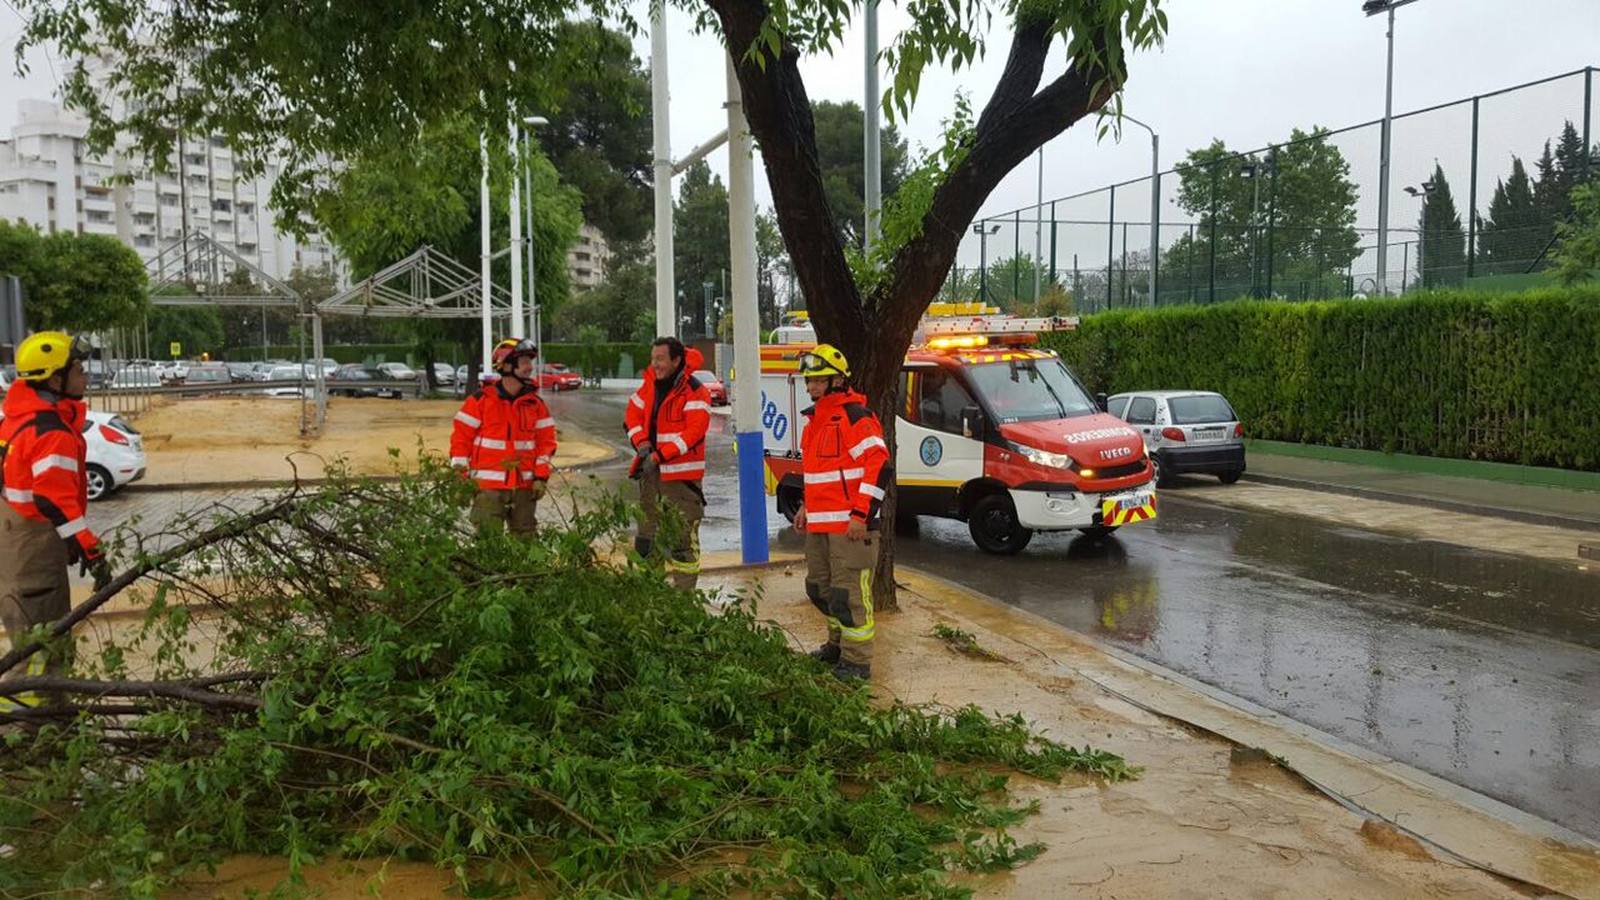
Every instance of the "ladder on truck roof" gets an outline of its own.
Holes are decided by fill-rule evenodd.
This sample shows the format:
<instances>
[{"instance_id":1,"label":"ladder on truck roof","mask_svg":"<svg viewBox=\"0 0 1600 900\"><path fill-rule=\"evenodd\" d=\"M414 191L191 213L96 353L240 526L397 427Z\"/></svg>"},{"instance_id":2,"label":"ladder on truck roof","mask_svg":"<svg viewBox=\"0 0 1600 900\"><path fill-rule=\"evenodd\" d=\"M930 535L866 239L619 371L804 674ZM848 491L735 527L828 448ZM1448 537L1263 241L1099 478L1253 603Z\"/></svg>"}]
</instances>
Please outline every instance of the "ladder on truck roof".
<instances>
[{"instance_id":1,"label":"ladder on truck roof","mask_svg":"<svg viewBox=\"0 0 1600 900\"><path fill-rule=\"evenodd\" d=\"M971 316L930 316L923 319L919 330L925 335L1003 334L1035 333L1076 330L1079 323L1079 317L1018 317L1006 315L975 315Z\"/></svg>"}]
</instances>

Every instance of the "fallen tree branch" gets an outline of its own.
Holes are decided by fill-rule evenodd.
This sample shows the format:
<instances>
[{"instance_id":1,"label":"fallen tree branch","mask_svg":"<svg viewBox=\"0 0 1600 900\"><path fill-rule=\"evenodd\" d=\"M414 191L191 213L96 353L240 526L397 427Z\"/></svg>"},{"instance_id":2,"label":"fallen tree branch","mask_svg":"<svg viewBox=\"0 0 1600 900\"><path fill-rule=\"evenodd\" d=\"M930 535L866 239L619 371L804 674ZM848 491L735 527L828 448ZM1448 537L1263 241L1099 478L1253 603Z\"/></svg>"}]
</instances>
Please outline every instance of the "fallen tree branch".
<instances>
[{"instance_id":1,"label":"fallen tree branch","mask_svg":"<svg viewBox=\"0 0 1600 900\"><path fill-rule=\"evenodd\" d=\"M151 572L197 551L284 517L301 498L297 493L289 493L272 504L244 517L225 522L157 555L145 558L136 566L116 576L104 587L99 589L52 626L47 640L53 640L69 634L73 628L118 594ZM16 648L0 658L0 676L14 669L34 653L44 648L46 641L37 641Z\"/></svg>"},{"instance_id":2,"label":"fallen tree branch","mask_svg":"<svg viewBox=\"0 0 1600 900\"><path fill-rule=\"evenodd\" d=\"M262 700L254 696L218 693L184 682L144 681L105 681L50 675L39 675L8 679L0 684L7 693L24 694L30 692L67 693L98 697L139 697L177 699L209 707L249 711L259 710L264 705Z\"/></svg>"}]
</instances>

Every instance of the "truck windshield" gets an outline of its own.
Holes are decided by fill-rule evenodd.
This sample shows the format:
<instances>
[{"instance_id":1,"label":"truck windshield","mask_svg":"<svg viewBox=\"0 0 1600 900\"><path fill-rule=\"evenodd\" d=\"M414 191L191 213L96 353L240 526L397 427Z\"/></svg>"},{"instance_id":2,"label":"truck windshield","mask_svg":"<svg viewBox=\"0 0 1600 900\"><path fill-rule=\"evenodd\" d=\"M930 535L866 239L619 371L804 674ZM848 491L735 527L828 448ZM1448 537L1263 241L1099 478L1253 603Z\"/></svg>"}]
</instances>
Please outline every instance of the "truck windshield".
<instances>
[{"instance_id":1,"label":"truck windshield","mask_svg":"<svg viewBox=\"0 0 1600 900\"><path fill-rule=\"evenodd\" d=\"M1088 415L1097 411L1095 404L1080 388L1059 359L1047 358L1023 359L975 365L968 369L974 387L987 401L1000 423L1056 419Z\"/></svg>"}]
</instances>

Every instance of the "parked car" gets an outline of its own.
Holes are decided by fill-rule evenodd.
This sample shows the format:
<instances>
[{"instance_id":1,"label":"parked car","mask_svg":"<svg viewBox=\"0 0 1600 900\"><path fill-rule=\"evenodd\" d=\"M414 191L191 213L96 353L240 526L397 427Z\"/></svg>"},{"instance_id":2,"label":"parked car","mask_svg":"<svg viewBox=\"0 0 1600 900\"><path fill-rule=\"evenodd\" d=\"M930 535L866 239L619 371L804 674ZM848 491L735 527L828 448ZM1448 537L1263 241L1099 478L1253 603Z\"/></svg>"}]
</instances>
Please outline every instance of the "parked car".
<instances>
[{"instance_id":1,"label":"parked car","mask_svg":"<svg viewBox=\"0 0 1600 900\"><path fill-rule=\"evenodd\" d=\"M106 388L114 373L113 369L105 360L91 358L84 362L85 370L88 376L88 386L91 391Z\"/></svg>"},{"instance_id":2,"label":"parked car","mask_svg":"<svg viewBox=\"0 0 1600 900\"><path fill-rule=\"evenodd\" d=\"M162 383L167 384L182 383L187 376L189 365L186 361L162 361L155 364L155 370Z\"/></svg>"},{"instance_id":3,"label":"parked car","mask_svg":"<svg viewBox=\"0 0 1600 900\"><path fill-rule=\"evenodd\" d=\"M275 365L270 371L266 380L273 382L288 381L298 382L308 375L300 365Z\"/></svg>"},{"instance_id":4,"label":"parked car","mask_svg":"<svg viewBox=\"0 0 1600 900\"><path fill-rule=\"evenodd\" d=\"M119 370L113 377L109 383L109 388L115 390L137 390L154 388L162 386L163 380L159 369L153 366L139 365L128 365Z\"/></svg>"},{"instance_id":5,"label":"parked car","mask_svg":"<svg viewBox=\"0 0 1600 900\"><path fill-rule=\"evenodd\" d=\"M86 442L86 472L87 496L90 501L103 499L116 489L144 477L146 461L139 432L115 413L88 410L82 432ZM0 388L9 388L10 377L0 373Z\"/></svg>"},{"instance_id":6,"label":"parked car","mask_svg":"<svg viewBox=\"0 0 1600 900\"><path fill-rule=\"evenodd\" d=\"M390 380L376 368L368 368L358 365L346 365L339 368L329 380L329 393L333 396L360 397L381 397L400 399L404 393L398 388L372 386L370 382Z\"/></svg>"},{"instance_id":7,"label":"parked car","mask_svg":"<svg viewBox=\"0 0 1600 900\"><path fill-rule=\"evenodd\" d=\"M1216 392L1164 390L1121 393L1107 399L1107 410L1140 432L1156 473L1158 485L1170 483L1171 477L1180 474L1208 474L1217 476L1225 485L1237 482L1246 469L1243 425L1226 398Z\"/></svg>"},{"instance_id":8,"label":"parked car","mask_svg":"<svg viewBox=\"0 0 1600 900\"><path fill-rule=\"evenodd\" d=\"M254 364L247 362L228 362L224 364L232 381L236 383L254 382Z\"/></svg>"},{"instance_id":9,"label":"parked car","mask_svg":"<svg viewBox=\"0 0 1600 900\"><path fill-rule=\"evenodd\" d=\"M416 381L420 375L404 363L394 362L385 362L377 365L377 370L382 373L382 377L388 380Z\"/></svg>"},{"instance_id":10,"label":"parked car","mask_svg":"<svg viewBox=\"0 0 1600 900\"><path fill-rule=\"evenodd\" d=\"M226 366L219 364L199 364L189 368L183 382L186 386L209 385L224 385L231 384L234 379Z\"/></svg>"},{"instance_id":11,"label":"parked car","mask_svg":"<svg viewBox=\"0 0 1600 900\"><path fill-rule=\"evenodd\" d=\"M563 364L546 364L540 367L539 378L539 385L541 389L560 391L582 389L582 374L572 370Z\"/></svg>"},{"instance_id":12,"label":"parked car","mask_svg":"<svg viewBox=\"0 0 1600 900\"><path fill-rule=\"evenodd\" d=\"M102 500L120 487L144 477L146 469L146 458L139 432L125 420L114 413L90 410L87 415L83 432L86 440L86 473L87 496L90 501Z\"/></svg>"},{"instance_id":13,"label":"parked car","mask_svg":"<svg viewBox=\"0 0 1600 900\"><path fill-rule=\"evenodd\" d=\"M443 388L456 385L456 369L447 363L435 362L432 367L435 383Z\"/></svg>"},{"instance_id":14,"label":"parked car","mask_svg":"<svg viewBox=\"0 0 1600 900\"><path fill-rule=\"evenodd\" d=\"M9 366L0 367L0 397L3 397L4 393L8 390L13 378L14 368Z\"/></svg>"},{"instance_id":15,"label":"parked car","mask_svg":"<svg viewBox=\"0 0 1600 900\"><path fill-rule=\"evenodd\" d=\"M729 401L727 389L723 382L711 371L702 369L694 372L692 376L707 388L713 406L722 406L727 405Z\"/></svg>"}]
</instances>

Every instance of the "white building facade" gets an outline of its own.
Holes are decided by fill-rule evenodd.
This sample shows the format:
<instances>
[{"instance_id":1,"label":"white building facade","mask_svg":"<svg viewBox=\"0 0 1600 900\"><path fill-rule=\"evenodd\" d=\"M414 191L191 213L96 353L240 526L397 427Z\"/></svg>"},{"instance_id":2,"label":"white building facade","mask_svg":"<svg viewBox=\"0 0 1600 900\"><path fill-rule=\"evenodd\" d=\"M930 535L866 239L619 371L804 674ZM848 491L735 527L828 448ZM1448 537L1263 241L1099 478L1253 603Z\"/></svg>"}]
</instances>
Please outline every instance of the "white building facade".
<instances>
[{"instance_id":1,"label":"white building facade","mask_svg":"<svg viewBox=\"0 0 1600 900\"><path fill-rule=\"evenodd\" d=\"M574 291L590 289L604 282L611 254L604 234L592 225L585 223L581 227L576 243L568 250L567 265L570 283Z\"/></svg>"},{"instance_id":2,"label":"white building facade","mask_svg":"<svg viewBox=\"0 0 1600 900\"><path fill-rule=\"evenodd\" d=\"M275 278L285 279L298 267L310 270L331 266L343 285L348 275L333 246L315 234L304 242L277 230L267 204L280 167L270 163L258 179L237 178L233 154L219 138L179 137L170 153L171 173L156 175L145 162L120 148L102 156L90 156L84 140L88 124L53 101L23 100L18 103L19 119L9 139L0 140L0 219L33 225L45 233L99 234L117 238L148 261L188 230L198 230ZM119 174L132 176L127 184L112 183Z\"/></svg>"}]
</instances>

